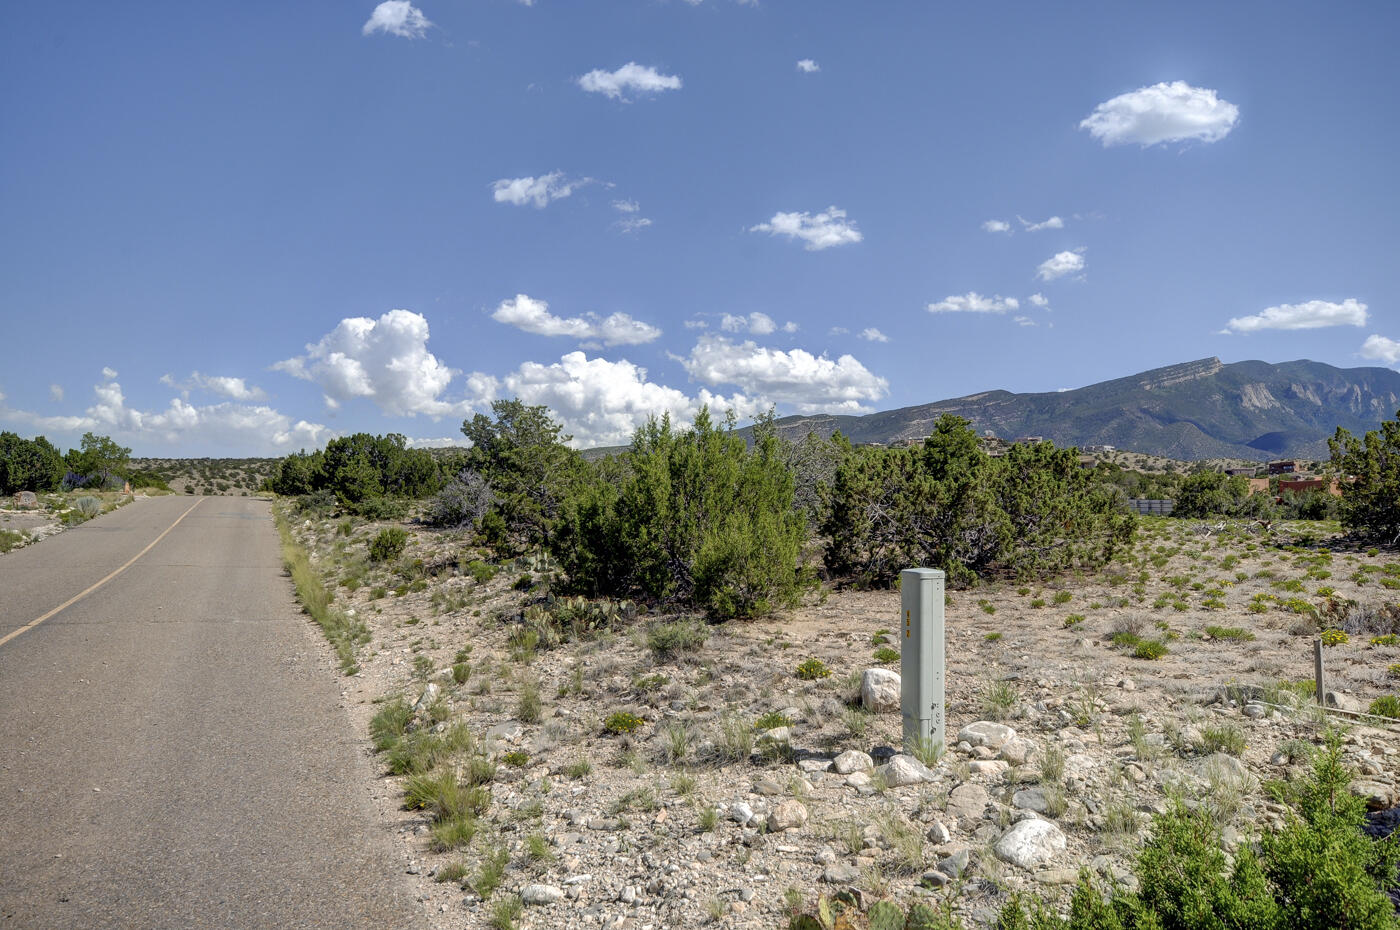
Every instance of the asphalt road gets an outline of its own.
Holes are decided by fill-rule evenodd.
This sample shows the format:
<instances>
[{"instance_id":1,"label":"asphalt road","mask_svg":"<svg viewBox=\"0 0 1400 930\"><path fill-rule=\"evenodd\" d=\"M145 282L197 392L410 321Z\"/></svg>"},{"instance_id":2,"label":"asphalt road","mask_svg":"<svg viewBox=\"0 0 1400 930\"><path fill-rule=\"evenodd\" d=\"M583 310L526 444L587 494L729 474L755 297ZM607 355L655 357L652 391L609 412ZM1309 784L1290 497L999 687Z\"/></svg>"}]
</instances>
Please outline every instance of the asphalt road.
<instances>
[{"instance_id":1,"label":"asphalt road","mask_svg":"<svg viewBox=\"0 0 1400 930\"><path fill-rule=\"evenodd\" d=\"M315 638L320 635L299 613L281 568L278 539L267 503L241 498L164 497L135 503L0 559L0 639L29 626L0 646L0 928L397 928L423 923L390 838L380 827L368 790L374 772L339 702L341 689ZM114 577L40 623L28 626L130 561L168 529L167 534Z\"/></svg>"}]
</instances>

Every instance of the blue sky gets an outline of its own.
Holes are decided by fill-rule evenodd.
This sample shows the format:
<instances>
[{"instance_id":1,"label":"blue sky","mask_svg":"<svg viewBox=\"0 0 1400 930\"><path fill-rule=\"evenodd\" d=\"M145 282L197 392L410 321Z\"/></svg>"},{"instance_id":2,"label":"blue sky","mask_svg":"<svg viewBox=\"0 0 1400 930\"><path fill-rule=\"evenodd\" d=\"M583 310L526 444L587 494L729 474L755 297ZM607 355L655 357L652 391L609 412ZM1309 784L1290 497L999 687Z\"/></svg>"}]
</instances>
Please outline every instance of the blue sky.
<instances>
[{"instance_id":1,"label":"blue sky","mask_svg":"<svg viewBox=\"0 0 1400 930\"><path fill-rule=\"evenodd\" d=\"M1343 367L1400 365L1397 144L1400 84L1392 63L1400 6L1373 3L1099 4L614 0L608 3L497 0L284 3L51 3L9 20L0 43L0 318L7 342L0 370L0 427L70 445L90 429L151 455L276 455L362 429L429 441L459 437L460 420L503 396L549 405L582 446L624 442L638 423L666 410L685 423L702 402L740 412L868 412L988 390L1055 391L1195 358L1323 361Z\"/></svg>"}]
</instances>

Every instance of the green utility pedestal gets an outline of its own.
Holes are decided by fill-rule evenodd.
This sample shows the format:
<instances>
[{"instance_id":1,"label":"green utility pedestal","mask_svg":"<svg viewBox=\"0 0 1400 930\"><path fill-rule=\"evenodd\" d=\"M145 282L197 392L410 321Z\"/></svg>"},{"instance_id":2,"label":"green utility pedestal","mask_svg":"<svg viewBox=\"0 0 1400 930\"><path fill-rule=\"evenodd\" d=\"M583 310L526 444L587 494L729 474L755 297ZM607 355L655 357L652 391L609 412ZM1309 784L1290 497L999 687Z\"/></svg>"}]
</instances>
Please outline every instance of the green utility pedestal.
<instances>
[{"instance_id":1,"label":"green utility pedestal","mask_svg":"<svg viewBox=\"0 0 1400 930\"><path fill-rule=\"evenodd\" d=\"M945 746L945 677L944 604L945 572L936 569L914 568L901 571L901 707L905 750L918 747Z\"/></svg>"}]
</instances>

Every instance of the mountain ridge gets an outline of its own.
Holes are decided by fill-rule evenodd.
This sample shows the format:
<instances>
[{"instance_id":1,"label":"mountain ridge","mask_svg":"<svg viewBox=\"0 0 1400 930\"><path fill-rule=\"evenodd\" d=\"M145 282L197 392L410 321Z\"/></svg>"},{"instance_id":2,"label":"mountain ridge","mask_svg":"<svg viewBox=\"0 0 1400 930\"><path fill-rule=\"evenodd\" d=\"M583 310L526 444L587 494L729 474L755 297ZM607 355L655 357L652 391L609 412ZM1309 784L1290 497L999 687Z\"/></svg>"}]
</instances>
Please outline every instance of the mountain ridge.
<instances>
[{"instance_id":1,"label":"mountain ridge","mask_svg":"<svg viewBox=\"0 0 1400 930\"><path fill-rule=\"evenodd\" d=\"M1344 369L1304 359L1279 363L1251 360L1229 363L1210 357L1158 368L1074 389L1033 394L990 389L958 397L863 415L794 415L775 421L782 436L796 439L813 430L824 436L838 428L855 443L898 443L927 437L940 415L951 414L967 418L978 433L990 432L1003 440L1039 435L1062 446L1104 445L1183 460L1230 458L1262 460L1281 457L1317 459L1327 457L1326 441L1339 425L1357 434L1376 427L1400 408L1400 372L1378 367Z\"/></svg>"}]
</instances>

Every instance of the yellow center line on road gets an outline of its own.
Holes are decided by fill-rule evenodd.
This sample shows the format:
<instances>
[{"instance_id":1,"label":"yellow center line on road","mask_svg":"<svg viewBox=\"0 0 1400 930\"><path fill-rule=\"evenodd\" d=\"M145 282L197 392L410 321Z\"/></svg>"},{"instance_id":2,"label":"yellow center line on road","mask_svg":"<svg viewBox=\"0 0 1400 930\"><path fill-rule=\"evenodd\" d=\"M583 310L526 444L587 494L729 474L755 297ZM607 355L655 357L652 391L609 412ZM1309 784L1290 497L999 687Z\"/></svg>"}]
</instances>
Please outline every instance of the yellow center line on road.
<instances>
[{"instance_id":1,"label":"yellow center line on road","mask_svg":"<svg viewBox=\"0 0 1400 930\"><path fill-rule=\"evenodd\" d=\"M125 563L97 582L78 594L34 620L0 638L0 646L37 626L88 595L123 572L148 552L157 544L202 502L202 498L197 501L158 536L138 553Z\"/></svg>"}]
</instances>

